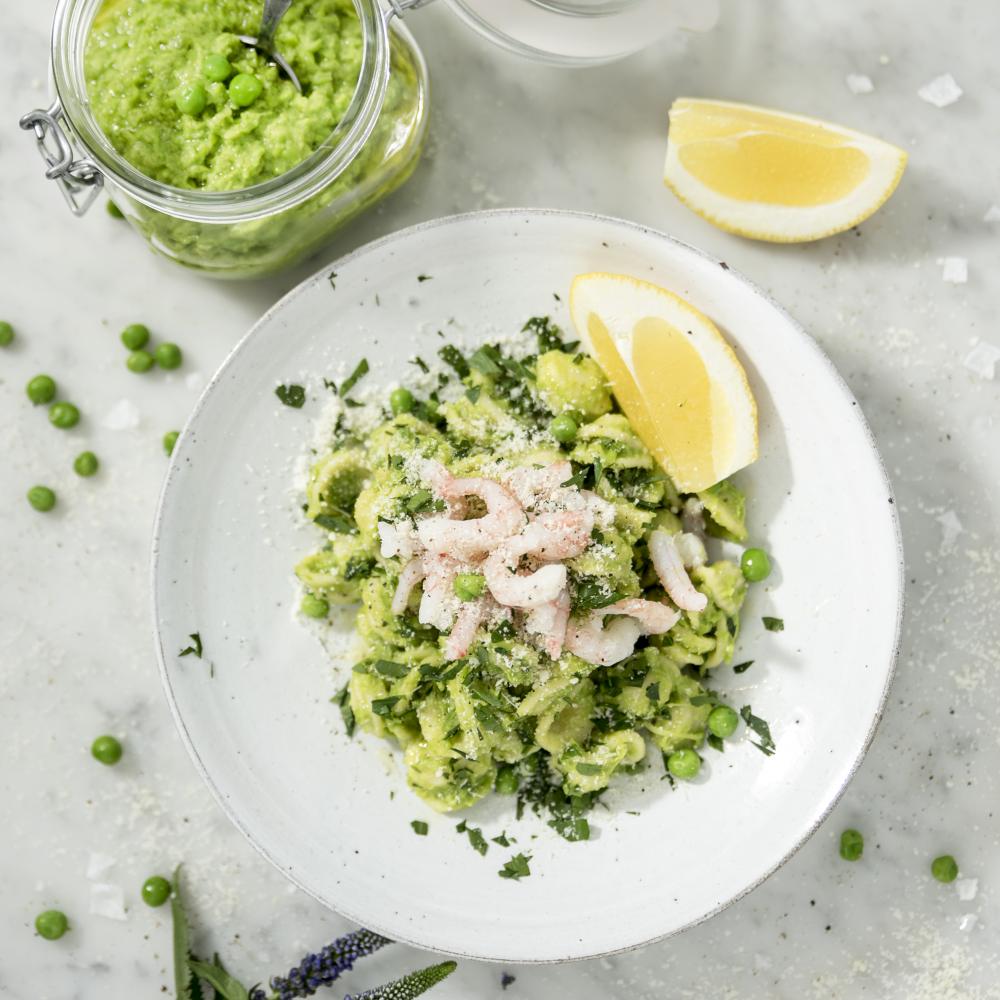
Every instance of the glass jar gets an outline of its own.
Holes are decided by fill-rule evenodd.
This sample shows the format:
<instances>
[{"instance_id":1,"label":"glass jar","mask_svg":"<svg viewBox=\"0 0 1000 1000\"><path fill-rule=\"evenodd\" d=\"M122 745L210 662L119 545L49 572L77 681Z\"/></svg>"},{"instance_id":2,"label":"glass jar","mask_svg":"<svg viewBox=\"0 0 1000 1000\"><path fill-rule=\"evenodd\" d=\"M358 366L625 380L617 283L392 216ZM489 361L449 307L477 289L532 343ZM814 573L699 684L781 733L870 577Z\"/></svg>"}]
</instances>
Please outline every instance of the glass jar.
<instances>
[{"instance_id":1,"label":"glass jar","mask_svg":"<svg viewBox=\"0 0 1000 1000\"><path fill-rule=\"evenodd\" d=\"M112 200L153 249L179 263L217 277L252 277L279 270L310 254L356 214L400 185L416 166L425 133L428 108L428 71L417 45L397 14L418 3L397 1L384 10L376 0L353 0L361 26L363 53L358 81L349 108L326 144L289 171L251 187L230 191L201 191L162 184L142 174L116 151L93 116L87 94L83 59L92 22L104 0L59 0L52 31L51 66L54 101L48 109L31 111L20 120L22 128L34 130L50 178L58 181L75 215L84 213L104 186Z\"/></svg>"}]
</instances>

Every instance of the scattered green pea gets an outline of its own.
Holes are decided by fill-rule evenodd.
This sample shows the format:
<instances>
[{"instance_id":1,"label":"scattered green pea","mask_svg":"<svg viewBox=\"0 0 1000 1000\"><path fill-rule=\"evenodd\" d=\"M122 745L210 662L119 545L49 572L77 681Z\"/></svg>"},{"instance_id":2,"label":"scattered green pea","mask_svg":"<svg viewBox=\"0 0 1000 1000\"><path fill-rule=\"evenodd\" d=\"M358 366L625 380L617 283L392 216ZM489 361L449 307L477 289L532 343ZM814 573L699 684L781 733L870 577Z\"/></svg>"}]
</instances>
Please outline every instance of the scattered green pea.
<instances>
[{"instance_id":1,"label":"scattered green pea","mask_svg":"<svg viewBox=\"0 0 1000 1000\"><path fill-rule=\"evenodd\" d=\"M248 107L259 97L263 89L261 81L253 75L245 73L239 73L229 82L228 91L231 102L238 107Z\"/></svg>"},{"instance_id":2,"label":"scattered green pea","mask_svg":"<svg viewBox=\"0 0 1000 1000\"><path fill-rule=\"evenodd\" d=\"M45 486L38 485L31 488L27 493L27 498L31 506L36 510L42 512L47 512L53 509L56 503L56 496L53 490Z\"/></svg>"},{"instance_id":3,"label":"scattered green pea","mask_svg":"<svg viewBox=\"0 0 1000 1000\"><path fill-rule=\"evenodd\" d=\"M6 347L10 345L14 339L15 335L13 326L7 321L0 321L0 347Z\"/></svg>"},{"instance_id":4,"label":"scattered green pea","mask_svg":"<svg viewBox=\"0 0 1000 1000\"><path fill-rule=\"evenodd\" d=\"M69 429L75 426L79 422L80 416L79 410L73 403L60 401L52 404L49 410L49 420L56 427L62 429Z\"/></svg>"},{"instance_id":5,"label":"scattered green pea","mask_svg":"<svg viewBox=\"0 0 1000 1000\"><path fill-rule=\"evenodd\" d=\"M741 568L744 578L750 582L760 582L767 578L771 571L771 566L769 556L762 548L751 548L744 551L741 558Z\"/></svg>"},{"instance_id":6,"label":"scattered green pea","mask_svg":"<svg viewBox=\"0 0 1000 1000\"><path fill-rule=\"evenodd\" d=\"M144 902L151 907L158 907L162 905L169 899L172 889L170 882L162 876L155 875L146 879L142 886L141 893Z\"/></svg>"},{"instance_id":7,"label":"scattered green pea","mask_svg":"<svg viewBox=\"0 0 1000 1000\"><path fill-rule=\"evenodd\" d=\"M109 216L115 219L124 219L124 214L116 204L116 203L109 199L106 203L106 211Z\"/></svg>"},{"instance_id":8,"label":"scattered green pea","mask_svg":"<svg viewBox=\"0 0 1000 1000\"><path fill-rule=\"evenodd\" d=\"M318 597L312 594L307 593L303 597L300 607L303 614L313 618L325 618L329 612L329 603L324 599Z\"/></svg>"},{"instance_id":9,"label":"scattered green pea","mask_svg":"<svg viewBox=\"0 0 1000 1000\"><path fill-rule=\"evenodd\" d=\"M126 365L131 372L138 373L146 373L154 366L155 360L152 354L145 350L140 349L131 352L126 359Z\"/></svg>"},{"instance_id":10,"label":"scattered green pea","mask_svg":"<svg viewBox=\"0 0 1000 1000\"><path fill-rule=\"evenodd\" d=\"M47 940L57 940L63 936L69 928L68 917L60 910L47 910L39 914L35 920L35 929L40 936Z\"/></svg>"},{"instance_id":11,"label":"scattered green pea","mask_svg":"<svg viewBox=\"0 0 1000 1000\"><path fill-rule=\"evenodd\" d=\"M460 573L455 576L453 585L454 593L463 601L473 601L481 596L485 587L485 579L483 575L475 573Z\"/></svg>"},{"instance_id":12,"label":"scattered green pea","mask_svg":"<svg viewBox=\"0 0 1000 1000\"><path fill-rule=\"evenodd\" d=\"M175 343L165 342L156 346L154 353L155 359L158 365L165 370L170 370L178 368L182 363L182 353L180 348Z\"/></svg>"},{"instance_id":13,"label":"scattered green pea","mask_svg":"<svg viewBox=\"0 0 1000 1000\"><path fill-rule=\"evenodd\" d=\"M204 86L199 82L181 87L175 95L175 103L178 110L187 115L197 116L205 109L207 102L207 93Z\"/></svg>"},{"instance_id":14,"label":"scattered green pea","mask_svg":"<svg viewBox=\"0 0 1000 1000\"><path fill-rule=\"evenodd\" d=\"M576 420L568 414L560 414L553 419L549 426L550 433L559 443L570 443L575 440L578 430L578 426Z\"/></svg>"},{"instance_id":15,"label":"scattered green pea","mask_svg":"<svg viewBox=\"0 0 1000 1000\"><path fill-rule=\"evenodd\" d=\"M842 832L840 839L839 852L842 859L853 862L859 860L862 856L864 848L864 839L862 834L855 829L847 829Z\"/></svg>"},{"instance_id":16,"label":"scattered green pea","mask_svg":"<svg viewBox=\"0 0 1000 1000\"><path fill-rule=\"evenodd\" d=\"M99 465L99 461L96 455L90 451L84 451L78 455L74 461L73 467L75 472L82 477L87 477L92 476L98 471Z\"/></svg>"},{"instance_id":17,"label":"scattered green pea","mask_svg":"<svg viewBox=\"0 0 1000 1000\"><path fill-rule=\"evenodd\" d=\"M414 398L410 390L401 387L393 390L390 396L390 406L393 414L398 415L409 412L413 409L414 403Z\"/></svg>"},{"instance_id":18,"label":"scattered green pea","mask_svg":"<svg viewBox=\"0 0 1000 1000\"><path fill-rule=\"evenodd\" d=\"M139 323L134 323L128 325L122 332L120 336L122 342L129 351L137 351L145 347L150 338L150 331L146 325Z\"/></svg>"},{"instance_id":19,"label":"scattered green pea","mask_svg":"<svg viewBox=\"0 0 1000 1000\"><path fill-rule=\"evenodd\" d=\"M949 855L943 855L934 859L931 864L931 874L937 880L943 883L949 883L955 880L959 871L957 863L953 856Z\"/></svg>"},{"instance_id":20,"label":"scattered green pea","mask_svg":"<svg viewBox=\"0 0 1000 1000\"><path fill-rule=\"evenodd\" d=\"M162 441L164 450L169 457L172 453L180 433L174 429L164 434Z\"/></svg>"},{"instance_id":21,"label":"scattered green pea","mask_svg":"<svg viewBox=\"0 0 1000 1000\"><path fill-rule=\"evenodd\" d=\"M38 405L49 403L56 395L56 383L49 375L41 374L30 379L26 387L26 393L33 404Z\"/></svg>"},{"instance_id":22,"label":"scattered green pea","mask_svg":"<svg viewBox=\"0 0 1000 1000\"><path fill-rule=\"evenodd\" d=\"M95 739L91 747L91 752L94 758L103 764L110 766L116 764L121 758L123 750L120 741L111 735L101 735Z\"/></svg>"},{"instance_id":23,"label":"scattered green pea","mask_svg":"<svg viewBox=\"0 0 1000 1000\"><path fill-rule=\"evenodd\" d=\"M712 734L722 739L730 737L736 730L739 720L739 716L731 707L720 705L712 709L707 721L708 727Z\"/></svg>"},{"instance_id":24,"label":"scattered green pea","mask_svg":"<svg viewBox=\"0 0 1000 1000\"><path fill-rule=\"evenodd\" d=\"M232 72L232 67L227 57L221 54L210 54L204 59L202 70L204 77L211 82L223 82L228 79Z\"/></svg>"},{"instance_id":25,"label":"scattered green pea","mask_svg":"<svg viewBox=\"0 0 1000 1000\"><path fill-rule=\"evenodd\" d=\"M495 781L495 791L499 794L515 794L519 788L520 780L515 767L509 766L502 766L498 769Z\"/></svg>"},{"instance_id":26,"label":"scattered green pea","mask_svg":"<svg viewBox=\"0 0 1000 1000\"><path fill-rule=\"evenodd\" d=\"M690 749L683 749L671 753L667 759L667 770L675 777L682 780L691 780L699 773L701 765L701 759L695 751Z\"/></svg>"}]
</instances>

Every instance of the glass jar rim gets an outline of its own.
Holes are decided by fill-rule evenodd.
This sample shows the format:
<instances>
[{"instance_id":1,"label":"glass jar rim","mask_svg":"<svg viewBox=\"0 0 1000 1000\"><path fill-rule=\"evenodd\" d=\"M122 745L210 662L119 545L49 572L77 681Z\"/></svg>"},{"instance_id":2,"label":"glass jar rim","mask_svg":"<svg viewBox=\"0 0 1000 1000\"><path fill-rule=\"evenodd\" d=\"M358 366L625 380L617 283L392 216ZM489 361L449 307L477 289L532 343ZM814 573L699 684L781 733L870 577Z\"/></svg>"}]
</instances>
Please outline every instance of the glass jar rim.
<instances>
[{"instance_id":1,"label":"glass jar rim","mask_svg":"<svg viewBox=\"0 0 1000 1000\"><path fill-rule=\"evenodd\" d=\"M249 187L226 191L205 191L176 187L152 179L135 168L112 145L94 117L87 94L84 66L86 43L94 16L104 0L58 0L51 34L51 71L57 100L73 134L97 168L136 201L165 214L190 221L231 224L265 217L298 205L331 183L353 160L370 137L384 103L390 72L389 17L376 0L352 0L362 26L362 64L349 107L325 144L288 171Z\"/></svg>"}]
</instances>

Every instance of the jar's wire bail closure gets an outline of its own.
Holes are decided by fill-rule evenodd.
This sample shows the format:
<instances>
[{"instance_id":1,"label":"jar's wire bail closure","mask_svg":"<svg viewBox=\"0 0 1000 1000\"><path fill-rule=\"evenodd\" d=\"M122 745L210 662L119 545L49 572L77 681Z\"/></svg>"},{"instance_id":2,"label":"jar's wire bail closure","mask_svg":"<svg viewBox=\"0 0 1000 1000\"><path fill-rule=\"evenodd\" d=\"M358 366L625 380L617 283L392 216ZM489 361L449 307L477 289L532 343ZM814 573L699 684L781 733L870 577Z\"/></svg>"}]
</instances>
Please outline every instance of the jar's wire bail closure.
<instances>
[{"instance_id":1,"label":"jar's wire bail closure","mask_svg":"<svg viewBox=\"0 0 1000 1000\"><path fill-rule=\"evenodd\" d=\"M67 203L75 216L83 216L93 203L103 186L103 175L96 165L88 159L75 159L73 148L59 121L62 117L62 108L58 98L46 109L35 109L22 116L19 122L21 128L34 134L39 153L46 166L45 177L57 181Z\"/></svg>"}]
</instances>

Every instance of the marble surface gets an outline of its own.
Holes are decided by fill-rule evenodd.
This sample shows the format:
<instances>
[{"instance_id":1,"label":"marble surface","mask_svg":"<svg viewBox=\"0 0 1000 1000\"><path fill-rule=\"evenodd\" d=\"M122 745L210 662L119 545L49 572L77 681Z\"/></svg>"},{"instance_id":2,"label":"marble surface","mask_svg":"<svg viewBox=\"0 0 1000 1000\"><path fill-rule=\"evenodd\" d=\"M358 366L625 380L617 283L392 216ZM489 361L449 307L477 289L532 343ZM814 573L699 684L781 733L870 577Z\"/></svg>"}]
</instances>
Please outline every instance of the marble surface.
<instances>
[{"instance_id":1,"label":"marble surface","mask_svg":"<svg viewBox=\"0 0 1000 1000\"><path fill-rule=\"evenodd\" d=\"M511 1000L696 997L953 999L997 996L1000 859L996 818L1000 767L1000 520L998 510L1000 384L963 364L977 339L1000 345L999 294L992 285L1000 225L983 217L1000 196L995 127L1000 108L992 40L1000 31L1000 7L982 0L804 4L789 0L732 0L713 33L664 44L620 64L579 73L526 64L477 40L438 4L408 18L433 67L433 113L429 149L412 181L342 235L323 260L401 226L446 213L502 205L556 206L617 214L656 226L724 258L773 293L823 345L857 394L874 428L897 492L908 559L908 612L897 678L873 749L829 821L787 865L751 895L706 924L644 951L569 967L512 968ZM9 29L0 39L0 159L4 232L0 245L0 313L19 330L16 346L0 353L0 734L0 886L0 995L11 1000L102 1000L169 994L169 919L138 899L142 879L184 861L204 951L219 948L236 973L251 981L280 970L346 929L346 923L288 886L223 818L181 747L161 693L150 640L147 557L151 522L165 462L159 437L183 422L203 382L259 313L321 261L249 286L212 284L153 257L127 228L100 211L75 221L42 175L31 141L13 124L20 111L43 103L50 4L18 1L6 8ZM667 106L680 93L735 98L831 118L893 140L911 152L909 171L891 202L859 230L806 247L757 245L717 231L683 208L660 184ZM139 378L125 370L116 332L137 319L185 347L182 371ZM42 369L52 373L86 416L73 432L56 432L24 399L22 384ZM500 968L466 962L434 995L444 1000L501 996ZM91 852L116 860L103 880L124 887L127 920L89 914ZM341 984L355 991L426 962L428 957L396 945L364 963ZM92 762L86 747L103 730L123 734L127 756L114 770ZM55 944L33 935L32 918L50 905L68 912L73 931ZM946 850L960 859L966 896L930 880L928 860ZM965 94L943 110L918 98L918 88L950 71ZM866 832L866 857L852 866L837 858L836 839L846 825ZM30 510L23 492L38 480L55 486L61 505L48 517ZM71 458L86 446L102 456L102 472L92 481L73 476ZM945 257L967 258L967 283L943 281ZM133 404L139 425L115 431L113 410L124 399ZM873 92L853 94L848 74L869 76ZM831 587L848 587L860 564L831 577Z\"/></svg>"}]
</instances>

